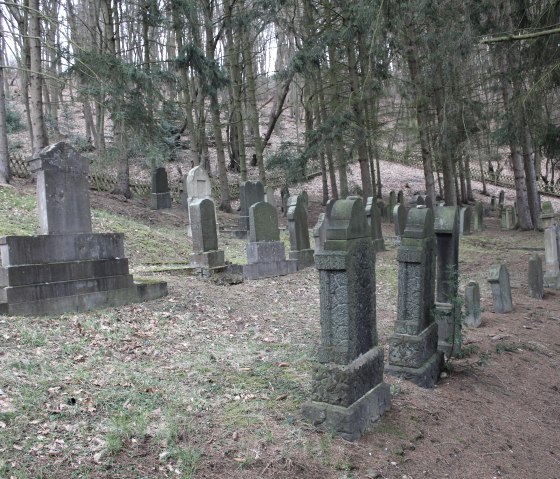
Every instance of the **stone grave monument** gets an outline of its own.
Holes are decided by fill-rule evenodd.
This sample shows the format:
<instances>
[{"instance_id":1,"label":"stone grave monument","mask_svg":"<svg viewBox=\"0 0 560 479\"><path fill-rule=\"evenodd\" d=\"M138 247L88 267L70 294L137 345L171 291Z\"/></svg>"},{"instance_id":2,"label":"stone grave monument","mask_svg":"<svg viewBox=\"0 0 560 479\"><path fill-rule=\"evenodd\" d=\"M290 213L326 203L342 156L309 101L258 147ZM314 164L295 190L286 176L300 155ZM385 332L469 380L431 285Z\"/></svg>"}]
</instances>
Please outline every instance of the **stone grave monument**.
<instances>
[{"instance_id":1,"label":"stone grave monument","mask_svg":"<svg viewBox=\"0 0 560 479\"><path fill-rule=\"evenodd\" d=\"M242 266L242 274L244 279L254 279L286 275L297 271L297 261L293 260L286 260L285 247L279 236L278 221L276 208L266 202L262 201L252 205L249 209L250 226L249 237L249 241L247 245L247 254L248 264Z\"/></svg>"},{"instance_id":2,"label":"stone grave monument","mask_svg":"<svg viewBox=\"0 0 560 479\"><path fill-rule=\"evenodd\" d=\"M498 210L501 214L501 211L504 207L505 201L505 194L504 190L500 190L498 198Z\"/></svg>"},{"instance_id":3,"label":"stone grave monument","mask_svg":"<svg viewBox=\"0 0 560 479\"><path fill-rule=\"evenodd\" d=\"M473 219L473 230L478 232L484 230L484 206L481 201L477 201L475 205Z\"/></svg>"},{"instance_id":4,"label":"stone grave monument","mask_svg":"<svg viewBox=\"0 0 560 479\"><path fill-rule=\"evenodd\" d=\"M438 348L448 358L461 352L461 311L458 299L459 267L459 208L455 206L443 206L436 209L434 213L434 229L437 249L436 258L436 309L435 313L438 326Z\"/></svg>"},{"instance_id":5,"label":"stone grave monument","mask_svg":"<svg viewBox=\"0 0 560 479\"><path fill-rule=\"evenodd\" d=\"M240 208L239 229L233 232L235 236L242 239L246 238L249 230L249 209L254 204L265 201L264 188L263 184L259 181L245 181L240 184Z\"/></svg>"},{"instance_id":6,"label":"stone grave monument","mask_svg":"<svg viewBox=\"0 0 560 479\"><path fill-rule=\"evenodd\" d=\"M154 169L152 173L151 194L151 209L155 210L171 208L171 197L168 182L167 173L164 167L159 167Z\"/></svg>"},{"instance_id":7,"label":"stone grave monument","mask_svg":"<svg viewBox=\"0 0 560 479\"><path fill-rule=\"evenodd\" d=\"M465 207L461 207L459 213L459 231L461 235L470 235L472 231L472 209L469 205Z\"/></svg>"},{"instance_id":8,"label":"stone grave monument","mask_svg":"<svg viewBox=\"0 0 560 479\"><path fill-rule=\"evenodd\" d=\"M45 148L29 162L31 171L36 175L40 234L36 236L8 236L0 238L0 251L2 267L0 271L0 314L35 316L87 310L126 304L159 298L167 294L167 283L136 284L129 272L128 261L124 256L123 234L111 233L92 233L88 180L89 160L83 157L67 143L61 142Z\"/></svg>"},{"instance_id":9,"label":"stone grave monument","mask_svg":"<svg viewBox=\"0 0 560 479\"><path fill-rule=\"evenodd\" d=\"M506 266L502 264L491 266L489 273L488 280L491 286L494 311L496 313L506 313L511 312L513 308L512 301L509 274Z\"/></svg>"},{"instance_id":10,"label":"stone grave monument","mask_svg":"<svg viewBox=\"0 0 560 479\"><path fill-rule=\"evenodd\" d=\"M396 195L395 191L390 191L386 214L387 214L386 219L388 223L394 222L393 215L394 209L397 204Z\"/></svg>"},{"instance_id":11,"label":"stone grave monument","mask_svg":"<svg viewBox=\"0 0 560 479\"><path fill-rule=\"evenodd\" d=\"M542 299L544 296L543 269L542 260L540 256L536 253L529 258L528 267L528 279L529 293L531 297L538 299Z\"/></svg>"},{"instance_id":12,"label":"stone grave monument","mask_svg":"<svg viewBox=\"0 0 560 479\"><path fill-rule=\"evenodd\" d=\"M302 269L314 265L314 250L310 248L308 220L308 214L304 202L305 198L301 195L297 195L289 198L288 203L288 210L287 214L288 228L291 250L289 254L289 258L297 262L297 270Z\"/></svg>"},{"instance_id":13,"label":"stone grave monument","mask_svg":"<svg viewBox=\"0 0 560 479\"><path fill-rule=\"evenodd\" d=\"M497 199L495 195L491 195L490 210L495 212L496 208Z\"/></svg>"},{"instance_id":14,"label":"stone grave monument","mask_svg":"<svg viewBox=\"0 0 560 479\"><path fill-rule=\"evenodd\" d=\"M506 206L508 207L504 207L500 208L501 216L501 228L503 229L510 230L514 228L513 215L513 208L510 206Z\"/></svg>"},{"instance_id":15,"label":"stone grave monument","mask_svg":"<svg viewBox=\"0 0 560 479\"><path fill-rule=\"evenodd\" d=\"M382 232L381 223L381 219L382 217L374 197L368 197L365 209L366 216L369 230L371 231L371 235L375 252L385 251L385 246Z\"/></svg>"},{"instance_id":16,"label":"stone grave monument","mask_svg":"<svg viewBox=\"0 0 560 479\"><path fill-rule=\"evenodd\" d=\"M383 200L381 199L377 199L376 203L380 213L382 221L384 221L385 223L387 216L387 206Z\"/></svg>"},{"instance_id":17,"label":"stone grave monument","mask_svg":"<svg viewBox=\"0 0 560 479\"><path fill-rule=\"evenodd\" d=\"M303 405L303 415L318 428L334 432L348 440L357 440L370 424L380 418L383 413L390 408L391 395L389 385L383 382L384 357L383 348L378 346L376 313L375 255L361 199L337 200L329 211L327 237L324 251L314 256L320 279L321 344L319 348L318 363L313 370L312 399Z\"/></svg>"},{"instance_id":18,"label":"stone grave monument","mask_svg":"<svg viewBox=\"0 0 560 479\"><path fill-rule=\"evenodd\" d=\"M213 200L206 198L193 198L189 203L189 214L191 222L193 253L190 260L190 265L198 270L198 272L204 276L209 276L214 272L222 271L226 268L224 257L224 251L218 249L218 238L215 213L215 206Z\"/></svg>"},{"instance_id":19,"label":"stone grave monument","mask_svg":"<svg viewBox=\"0 0 560 479\"><path fill-rule=\"evenodd\" d=\"M187 194L187 204L190 205L190 203L198 199L210 199L215 207L212 196L212 189L210 177L202 165L198 165L190 170L186 178L185 187ZM189 224L187 230L187 234L190 238L192 229L191 226L192 220L190 217L190 207L188 208L189 216ZM216 220L216 215L214 212L214 217Z\"/></svg>"},{"instance_id":20,"label":"stone grave monument","mask_svg":"<svg viewBox=\"0 0 560 479\"><path fill-rule=\"evenodd\" d=\"M407 214L407 210L403 205L399 203L394 207L393 212L393 218L395 235L399 237L403 235L406 223Z\"/></svg>"},{"instance_id":21,"label":"stone grave monument","mask_svg":"<svg viewBox=\"0 0 560 479\"><path fill-rule=\"evenodd\" d=\"M316 254L324 250L324 246L326 239L326 235L328 227L328 219L330 215L330 212L335 201L333 200L328 200L325 208L326 212L320 214L317 223L313 229L314 243L314 253Z\"/></svg>"},{"instance_id":22,"label":"stone grave monument","mask_svg":"<svg viewBox=\"0 0 560 479\"><path fill-rule=\"evenodd\" d=\"M555 289L560 289L560 228L555 221L555 214L550 200L542 203L541 219L544 230L545 269L544 274L544 287Z\"/></svg>"},{"instance_id":23,"label":"stone grave monument","mask_svg":"<svg viewBox=\"0 0 560 479\"><path fill-rule=\"evenodd\" d=\"M464 322L466 326L474 328L479 327L481 323L480 289L478 283L471 280L465 288L465 315Z\"/></svg>"},{"instance_id":24,"label":"stone grave monument","mask_svg":"<svg viewBox=\"0 0 560 479\"><path fill-rule=\"evenodd\" d=\"M275 193L275 189L274 188L270 186L266 186L264 189L265 194L264 201L270 204L275 207L276 207Z\"/></svg>"},{"instance_id":25,"label":"stone grave monument","mask_svg":"<svg viewBox=\"0 0 560 479\"><path fill-rule=\"evenodd\" d=\"M434 221L432 211L424 206L409 210L406 226L397 255L399 266L397 317L394 334L389 338L389 363L386 368L386 372L409 380L422 387L431 388L436 383L443 365L443 355L438 349L438 327L434 317L435 289L435 250Z\"/></svg>"},{"instance_id":26,"label":"stone grave monument","mask_svg":"<svg viewBox=\"0 0 560 479\"><path fill-rule=\"evenodd\" d=\"M399 190L397 196L397 203L403 205L404 207L404 194L402 190Z\"/></svg>"},{"instance_id":27,"label":"stone grave monument","mask_svg":"<svg viewBox=\"0 0 560 479\"><path fill-rule=\"evenodd\" d=\"M284 216L288 215L287 214L287 203L290 196L290 194L289 190L287 186L284 186L281 190L280 192L281 196L281 210Z\"/></svg>"}]
</instances>

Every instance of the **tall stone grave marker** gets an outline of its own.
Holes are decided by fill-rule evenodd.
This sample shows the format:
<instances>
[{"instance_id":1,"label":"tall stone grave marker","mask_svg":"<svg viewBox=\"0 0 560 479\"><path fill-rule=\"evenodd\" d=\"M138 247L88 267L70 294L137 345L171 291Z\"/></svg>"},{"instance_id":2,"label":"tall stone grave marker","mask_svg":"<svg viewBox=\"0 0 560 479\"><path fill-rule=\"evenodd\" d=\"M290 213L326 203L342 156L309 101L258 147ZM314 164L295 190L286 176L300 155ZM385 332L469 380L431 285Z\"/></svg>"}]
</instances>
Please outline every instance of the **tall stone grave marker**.
<instances>
[{"instance_id":1,"label":"tall stone grave marker","mask_svg":"<svg viewBox=\"0 0 560 479\"><path fill-rule=\"evenodd\" d=\"M264 190L265 191L265 195L264 200L268 203L276 207L275 193L275 189L274 188L270 186L266 186Z\"/></svg>"},{"instance_id":2,"label":"tall stone grave marker","mask_svg":"<svg viewBox=\"0 0 560 479\"><path fill-rule=\"evenodd\" d=\"M535 253L530 257L528 265L528 279L529 293L531 297L538 299L542 299L544 296L543 271L542 259L539 255Z\"/></svg>"},{"instance_id":3,"label":"tall stone grave marker","mask_svg":"<svg viewBox=\"0 0 560 479\"><path fill-rule=\"evenodd\" d=\"M560 228L555 221L555 214L550 200L542 203L541 219L544 230L545 267L544 276L544 287L555 289L560 289Z\"/></svg>"},{"instance_id":4,"label":"tall stone grave marker","mask_svg":"<svg viewBox=\"0 0 560 479\"><path fill-rule=\"evenodd\" d=\"M287 214L287 203L290 196L290 194L289 190L287 186L284 186L281 190L280 192L281 196L281 202L282 204L281 209L284 216L288 215Z\"/></svg>"},{"instance_id":5,"label":"tall stone grave marker","mask_svg":"<svg viewBox=\"0 0 560 479\"><path fill-rule=\"evenodd\" d=\"M461 312L458 303L459 245L459 208L455 206L444 206L436 209L434 213L434 228L436 239L437 254L436 285L436 321L438 325L438 349L448 357L461 353Z\"/></svg>"},{"instance_id":6,"label":"tall stone grave marker","mask_svg":"<svg viewBox=\"0 0 560 479\"><path fill-rule=\"evenodd\" d=\"M403 205L399 203L394 207L393 212L394 231L396 236L402 236L405 228L407 215L407 210Z\"/></svg>"},{"instance_id":7,"label":"tall stone grave marker","mask_svg":"<svg viewBox=\"0 0 560 479\"><path fill-rule=\"evenodd\" d=\"M389 223L394 222L393 217L393 215L394 209L397 203L395 191L390 191L389 196L389 198L387 208L387 212L386 221Z\"/></svg>"},{"instance_id":8,"label":"tall stone grave marker","mask_svg":"<svg viewBox=\"0 0 560 479\"><path fill-rule=\"evenodd\" d=\"M397 317L395 332L389 339L389 363L386 369L387 373L399 376L409 380L422 387L431 387L436 383L443 365L443 354L437 350L438 334L438 326L434 319L435 285L435 267L434 254L435 246L433 211L424 206L411 209L408 214L407 223L397 255L399 270Z\"/></svg>"},{"instance_id":9,"label":"tall stone grave marker","mask_svg":"<svg viewBox=\"0 0 560 479\"><path fill-rule=\"evenodd\" d=\"M378 347L376 315L375 257L362 200L337 200L329 213L327 236L324 251L314 256L320 279L321 340L318 363L314 369L311 400L303 405L303 415L317 427L335 432L348 440L357 440L370 424L378 419L390 406L390 386L383 382L383 348Z\"/></svg>"},{"instance_id":10,"label":"tall stone grave marker","mask_svg":"<svg viewBox=\"0 0 560 479\"><path fill-rule=\"evenodd\" d=\"M37 177L37 194L41 236L8 236L0 238L1 267L0 272L0 314L36 316L74 311L84 311L101 307L115 306L157 298L167 294L167 283L136 284L129 272L128 261L124 256L123 234L92 234L91 229L88 177L89 171L89 160L83 157L68 144L62 142L46 147L30 161L30 167Z\"/></svg>"},{"instance_id":11,"label":"tall stone grave marker","mask_svg":"<svg viewBox=\"0 0 560 479\"><path fill-rule=\"evenodd\" d=\"M484 229L484 206L482 202L481 201L477 201L475 206L473 227L474 231L483 231Z\"/></svg>"},{"instance_id":12,"label":"tall stone grave marker","mask_svg":"<svg viewBox=\"0 0 560 479\"><path fill-rule=\"evenodd\" d=\"M189 204L198 199L207 199L211 200L213 205L215 206L212 200L212 190L210 177L202 165L198 165L190 170L186 177L187 204ZM189 209L189 224L187 230L187 235L191 237L191 226L192 220L190 217L190 206ZM216 214L214 212L214 218L216 218Z\"/></svg>"},{"instance_id":13,"label":"tall stone grave marker","mask_svg":"<svg viewBox=\"0 0 560 479\"><path fill-rule=\"evenodd\" d=\"M385 246L382 232L381 223L381 214L378 207L374 197L368 197L365 209L366 217L367 217L368 227L371 232L372 239L375 252L385 251Z\"/></svg>"},{"instance_id":14,"label":"tall stone grave marker","mask_svg":"<svg viewBox=\"0 0 560 479\"><path fill-rule=\"evenodd\" d=\"M505 194L504 190L500 190L498 198L498 209L501 214L501 210L504 208L505 200Z\"/></svg>"},{"instance_id":15,"label":"tall stone grave marker","mask_svg":"<svg viewBox=\"0 0 560 479\"><path fill-rule=\"evenodd\" d=\"M254 204L249 208L250 228L249 237L249 241L247 245L247 252L248 264L243 266L243 275L244 279L255 279L269 277L280 276L296 272L297 268L297 262L293 260L286 260L285 249L284 243L280 241L276 208L263 201Z\"/></svg>"},{"instance_id":16,"label":"tall stone grave marker","mask_svg":"<svg viewBox=\"0 0 560 479\"><path fill-rule=\"evenodd\" d=\"M324 245L326 241L326 237L328 228L328 219L330 216L330 212L335 202L334 200L328 200L326 207L326 212L319 215L318 221L313 230L314 242L315 249L314 250L315 254L324 251Z\"/></svg>"},{"instance_id":17,"label":"tall stone grave marker","mask_svg":"<svg viewBox=\"0 0 560 479\"><path fill-rule=\"evenodd\" d=\"M397 196L397 203L403 205L404 207L404 194L402 190L399 190Z\"/></svg>"},{"instance_id":18,"label":"tall stone grave marker","mask_svg":"<svg viewBox=\"0 0 560 479\"><path fill-rule=\"evenodd\" d=\"M297 261L297 266L298 270L314 265L314 251L310 248L308 218L308 214L304 202L305 198L301 195L297 195L289 198L288 203L288 211L287 216L291 250L289 254L289 258Z\"/></svg>"},{"instance_id":19,"label":"tall stone grave marker","mask_svg":"<svg viewBox=\"0 0 560 479\"><path fill-rule=\"evenodd\" d=\"M513 215L513 208L510 206L506 207L504 207L500 208L501 216L501 228L503 229L510 230L514 228Z\"/></svg>"},{"instance_id":20,"label":"tall stone grave marker","mask_svg":"<svg viewBox=\"0 0 560 479\"><path fill-rule=\"evenodd\" d=\"M505 265L499 264L491 267L489 272L488 281L490 283L492 292L493 304L495 313L507 313L513 310L509 273Z\"/></svg>"},{"instance_id":21,"label":"tall stone grave marker","mask_svg":"<svg viewBox=\"0 0 560 479\"><path fill-rule=\"evenodd\" d=\"M480 289L478 283L471 280L465 288L465 314L464 323L469 327L475 328L481 325Z\"/></svg>"},{"instance_id":22,"label":"tall stone grave marker","mask_svg":"<svg viewBox=\"0 0 560 479\"><path fill-rule=\"evenodd\" d=\"M245 181L240 184L240 208L239 229L242 231L249 231L249 210L252 205L260 202L264 202L264 189L263 184L259 181Z\"/></svg>"},{"instance_id":23,"label":"tall stone grave marker","mask_svg":"<svg viewBox=\"0 0 560 479\"><path fill-rule=\"evenodd\" d=\"M497 200L495 195L493 195L491 196L490 209L491 211L495 211L496 209L496 204Z\"/></svg>"},{"instance_id":24,"label":"tall stone grave marker","mask_svg":"<svg viewBox=\"0 0 560 479\"><path fill-rule=\"evenodd\" d=\"M154 169L152 173L151 196L151 209L155 210L171 208L171 198L166 170L162 166Z\"/></svg>"},{"instance_id":25,"label":"tall stone grave marker","mask_svg":"<svg viewBox=\"0 0 560 479\"><path fill-rule=\"evenodd\" d=\"M190 262L193 267L198 268L203 275L211 274L211 272L225 267L224 251L218 249L218 238L215 213L215 206L213 200L206 198L194 198L189 203L189 213L191 221L193 252Z\"/></svg>"},{"instance_id":26,"label":"tall stone grave marker","mask_svg":"<svg viewBox=\"0 0 560 479\"><path fill-rule=\"evenodd\" d=\"M469 206L465 207L461 207L459 214L460 215L459 219L460 223L459 226L459 230L461 235L470 235L472 231L472 208Z\"/></svg>"}]
</instances>

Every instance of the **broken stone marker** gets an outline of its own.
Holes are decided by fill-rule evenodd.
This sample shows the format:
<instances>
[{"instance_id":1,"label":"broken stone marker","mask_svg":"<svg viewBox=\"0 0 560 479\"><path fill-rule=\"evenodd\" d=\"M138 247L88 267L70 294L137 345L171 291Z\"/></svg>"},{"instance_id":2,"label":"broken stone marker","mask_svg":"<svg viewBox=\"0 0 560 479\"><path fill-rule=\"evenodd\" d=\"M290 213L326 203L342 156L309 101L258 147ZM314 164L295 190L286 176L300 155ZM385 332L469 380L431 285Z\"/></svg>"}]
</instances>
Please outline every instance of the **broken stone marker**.
<instances>
[{"instance_id":1,"label":"broken stone marker","mask_svg":"<svg viewBox=\"0 0 560 479\"><path fill-rule=\"evenodd\" d=\"M488 280L491 286L494 310L495 313L507 313L513 310L509 274L506 266L502 264L491 266L489 273Z\"/></svg>"}]
</instances>

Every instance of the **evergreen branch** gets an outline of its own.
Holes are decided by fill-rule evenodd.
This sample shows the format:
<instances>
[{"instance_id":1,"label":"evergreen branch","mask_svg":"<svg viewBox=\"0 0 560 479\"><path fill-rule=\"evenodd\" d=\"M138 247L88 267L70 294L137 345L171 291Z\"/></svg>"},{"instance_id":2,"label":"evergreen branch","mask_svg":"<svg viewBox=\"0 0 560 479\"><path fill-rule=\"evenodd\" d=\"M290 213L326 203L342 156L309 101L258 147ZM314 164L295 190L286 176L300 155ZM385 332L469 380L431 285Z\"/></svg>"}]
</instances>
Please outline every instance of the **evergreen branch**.
<instances>
[{"instance_id":1,"label":"evergreen branch","mask_svg":"<svg viewBox=\"0 0 560 479\"><path fill-rule=\"evenodd\" d=\"M529 33L521 34L511 34L497 37L485 38L480 41L481 44L489 44L510 41L517 41L529 39L532 39L543 36L547 36L556 34L560 34L560 27L555 28L538 32Z\"/></svg>"}]
</instances>

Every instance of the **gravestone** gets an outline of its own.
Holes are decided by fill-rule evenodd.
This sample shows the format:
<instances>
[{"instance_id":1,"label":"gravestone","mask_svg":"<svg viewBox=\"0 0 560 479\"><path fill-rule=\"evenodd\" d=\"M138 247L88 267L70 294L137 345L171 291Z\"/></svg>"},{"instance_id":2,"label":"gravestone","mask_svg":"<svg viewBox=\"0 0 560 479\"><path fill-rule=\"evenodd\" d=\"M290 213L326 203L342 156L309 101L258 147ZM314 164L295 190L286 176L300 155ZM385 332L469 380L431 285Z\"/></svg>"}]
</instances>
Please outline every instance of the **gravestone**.
<instances>
[{"instance_id":1,"label":"gravestone","mask_svg":"<svg viewBox=\"0 0 560 479\"><path fill-rule=\"evenodd\" d=\"M424 197L422 195L418 195L417 199L416 200L416 206L421 205L425 205L426 202L425 201Z\"/></svg>"},{"instance_id":2,"label":"gravestone","mask_svg":"<svg viewBox=\"0 0 560 479\"><path fill-rule=\"evenodd\" d=\"M403 233L405 228L406 223L407 213L406 208L401 204L397 204L393 210L393 218L395 235L400 237Z\"/></svg>"},{"instance_id":3,"label":"gravestone","mask_svg":"<svg viewBox=\"0 0 560 479\"><path fill-rule=\"evenodd\" d=\"M397 194L397 203L403 205L404 207L404 195L402 190L399 190Z\"/></svg>"},{"instance_id":4,"label":"gravestone","mask_svg":"<svg viewBox=\"0 0 560 479\"><path fill-rule=\"evenodd\" d=\"M494 310L495 313L507 313L513 310L509 274L506 266L502 264L491 266L489 273L488 280L491 286Z\"/></svg>"},{"instance_id":5,"label":"gravestone","mask_svg":"<svg viewBox=\"0 0 560 479\"><path fill-rule=\"evenodd\" d=\"M39 221L41 234L37 236L8 236L0 238L1 267L0 272L0 314L35 316L89 310L101 307L115 306L158 298L167 294L167 283L136 284L129 272L128 261L124 256L124 234L95 234L91 232L91 222L88 185L89 161L66 143L62 142L45 148L30 161L30 169L36 174Z\"/></svg>"},{"instance_id":6,"label":"gravestone","mask_svg":"<svg viewBox=\"0 0 560 479\"><path fill-rule=\"evenodd\" d=\"M387 213L386 220L389 224L390 223L394 222L393 215L394 209L397 204L396 194L395 191L390 191L389 196L389 198L387 206Z\"/></svg>"},{"instance_id":7,"label":"gravestone","mask_svg":"<svg viewBox=\"0 0 560 479\"><path fill-rule=\"evenodd\" d=\"M406 226L397 255L399 265L398 282L397 319L394 333L389 340L389 363L386 369L387 373L407 379L422 387L431 387L436 383L443 364L443 355L437 350L438 334L438 327L434 317L435 287L435 250L434 223L432 210L421 206L409 211Z\"/></svg>"},{"instance_id":8,"label":"gravestone","mask_svg":"<svg viewBox=\"0 0 560 479\"><path fill-rule=\"evenodd\" d=\"M477 201L475 206L473 227L474 231L483 231L484 229L484 207L482 202L481 201Z\"/></svg>"},{"instance_id":9,"label":"gravestone","mask_svg":"<svg viewBox=\"0 0 560 479\"><path fill-rule=\"evenodd\" d=\"M541 219L544 230L545 269L544 274L544 287L555 289L560 289L560 228L555 221L555 214L550 200L542 203Z\"/></svg>"},{"instance_id":10,"label":"gravestone","mask_svg":"<svg viewBox=\"0 0 560 479\"><path fill-rule=\"evenodd\" d=\"M188 217L189 214L188 209L188 197L187 184L187 180L188 174L184 174L181 178L182 191L181 194L181 203L182 205L185 209Z\"/></svg>"},{"instance_id":11,"label":"gravestone","mask_svg":"<svg viewBox=\"0 0 560 479\"><path fill-rule=\"evenodd\" d=\"M375 252L385 251L385 247L384 242L381 225L381 214L377 205L374 197L368 197L365 209L368 225L369 230L371 233L374 249Z\"/></svg>"},{"instance_id":12,"label":"gravestone","mask_svg":"<svg viewBox=\"0 0 560 479\"><path fill-rule=\"evenodd\" d=\"M459 208L455 206L443 206L436 209L434 213L434 229L436 240L436 309L435 313L438 326L438 348L447 358L460 353L462 340L461 331L461 312L458 302L459 256Z\"/></svg>"},{"instance_id":13,"label":"gravestone","mask_svg":"<svg viewBox=\"0 0 560 479\"><path fill-rule=\"evenodd\" d=\"M376 203L380 213L382 221L384 221L385 223L387 216L387 206L382 199L377 199Z\"/></svg>"},{"instance_id":14,"label":"gravestone","mask_svg":"<svg viewBox=\"0 0 560 479\"><path fill-rule=\"evenodd\" d=\"M501 211L504 207L505 198L505 194L504 190L500 190L498 198L498 209L501 213Z\"/></svg>"},{"instance_id":15,"label":"gravestone","mask_svg":"<svg viewBox=\"0 0 560 479\"><path fill-rule=\"evenodd\" d=\"M277 213L276 208L263 201L253 204L249 209L250 228L249 235L249 241L247 245L247 254L248 264L242 266L242 274L244 279L254 279L286 275L297 271L297 262L293 260L286 260L285 249L284 243L280 240Z\"/></svg>"},{"instance_id":16,"label":"gravestone","mask_svg":"<svg viewBox=\"0 0 560 479\"><path fill-rule=\"evenodd\" d=\"M303 414L314 426L340 435L346 440L357 440L370 424L380 418L383 413L390 408L391 395L389 385L383 382L383 348L378 346L376 314L375 256L362 201L347 199L336 201L329 212L327 238L324 251L316 254L315 258L320 280L321 343L316 364L313 373L311 400L303 405Z\"/></svg>"},{"instance_id":17,"label":"gravestone","mask_svg":"<svg viewBox=\"0 0 560 479\"><path fill-rule=\"evenodd\" d=\"M218 236L216 222L214 202L210 199L206 198L194 198L189 203L189 213L191 221L193 255L192 253L190 263L195 268L199 269L203 275L208 275L217 270L225 268L224 251L218 249Z\"/></svg>"},{"instance_id":18,"label":"gravestone","mask_svg":"<svg viewBox=\"0 0 560 479\"><path fill-rule=\"evenodd\" d=\"M465 207L461 207L459 214L460 215L459 222L460 222L459 226L459 230L461 235L470 235L472 232L472 208L469 206Z\"/></svg>"},{"instance_id":19,"label":"gravestone","mask_svg":"<svg viewBox=\"0 0 560 479\"><path fill-rule=\"evenodd\" d=\"M171 197L169 189L167 173L164 167L159 167L154 169L152 173L151 196L151 209L155 210L171 208Z\"/></svg>"},{"instance_id":20,"label":"gravestone","mask_svg":"<svg viewBox=\"0 0 560 479\"><path fill-rule=\"evenodd\" d=\"M465 315L464 322L466 326L475 328L480 326L481 322L480 290L478 283L471 280L465 288Z\"/></svg>"},{"instance_id":21,"label":"gravestone","mask_svg":"<svg viewBox=\"0 0 560 479\"><path fill-rule=\"evenodd\" d=\"M510 206L506 207L503 207L500 209L501 213L501 228L504 229L509 230L513 229L514 225L513 220L513 208Z\"/></svg>"},{"instance_id":22,"label":"gravestone","mask_svg":"<svg viewBox=\"0 0 560 479\"><path fill-rule=\"evenodd\" d=\"M308 214L304 202L305 198L301 195L297 195L289 198L288 203L288 211L287 216L291 250L289 254L289 258L296 261L298 270L314 265L314 251L310 248L308 218Z\"/></svg>"},{"instance_id":23,"label":"gravestone","mask_svg":"<svg viewBox=\"0 0 560 479\"><path fill-rule=\"evenodd\" d=\"M519 226L519 219L518 221L519 216L518 215L517 202L514 202L513 206L512 207L512 219L513 229L517 229Z\"/></svg>"},{"instance_id":24,"label":"gravestone","mask_svg":"<svg viewBox=\"0 0 560 479\"><path fill-rule=\"evenodd\" d=\"M528 269L528 279L529 293L531 297L538 299L542 299L544 296L543 269L542 260L540 256L535 253L529 258Z\"/></svg>"},{"instance_id":25,"label":"gravestone","mask_svg":"<svg viewBox=\"0 0 560 479\"><path fill-rule=\"evenodd\" d=\"M239 229L241 232L245 231L245 232L249 231L249 210L252 205L260 202L264 202L264 189L263 184L259 181L245 181L240 184L240 208ZM243 236L241 234L237 236Z\"/></svg>"},{"instance_id":26,"label":"gravestone","mask_svg":"<svg viewBox=\"0 0 560 479\"><path fill-rule=\"evenodd\" d=\"M490 209L491 211L495 211L496 210L496 206L497 200L495 195L493 195L491 196Z\"/></svg>"},{"instance_id":27,"label":"gravestone","mask_svg":"<svg viewBox=\"0 0 560 479\"><path fill-rule=\"evenodd\" d=\"M290 196L289 190L287 186L284 186L281 190L281 204L282 202L281 210L284 216L288 215L287 214L287 202Z\"/></svg>"},{"instance_id":28,"label":"gravestone","mask_svg":"<svg viewBox=\"0 0 560 479\"><path fill-rule=\"evenodd\" d=\"M185 187L187 194L187 205L198 199L207 199L212 200L212 190L210 177L202 165L198 165L190 170L186 177ZM191 226L192 220L190 217L190 207L189 210L189 224L187 230L187 235L191 237ZM216 214L214 212L214 218L216 218ZM213 200L212 203L214 205Z\"/></svg>"},{"instance_id":29,"label":"gravestone","mask_svg":"<svg viewBox=\"0 0 560 479\"><path fill-rule=\"evenodd\" d=\"M433 204L432 199L428 194L425 198L425 206L428 208L433 209Z\"/></svg>"},{"instance_id":30,"label":"gravestone","mask_svg":"<svg viewBox=\"0 0 560 479\"><path fill-rule=\"evenodd\" d=\"M324 245L326 240L326 236L328 227L328 219L330 215L330 212L335 201L333 200L328 200L326 207L326 212L319 215L318 221L313 230L314 242L314 250L315 254L324 251Z\"/></svg>"},{"instance_id":31,"label":"gravestone","mask_svg":"<svg viewBox=\"0 0 560 479\"><path fill-rule=\"evenodd\" d=\"M309 211L309 198L308 194L305 190L298 196L301 196L303 203L304 206L307 212Z\"/></svg>"},{"instance_id":32,"label":"gravestone","mask_svg":"<svg viewBox=\"0 0 560 479\"><path fill-rule=\"evenodd\" d=\"M274 188L270 186L266 186L265 189L265 196L264 201L265 201L275 207L276 207L275 193L275 189Z\"/></svg>"}]
</instances>

